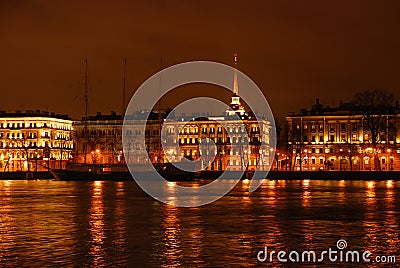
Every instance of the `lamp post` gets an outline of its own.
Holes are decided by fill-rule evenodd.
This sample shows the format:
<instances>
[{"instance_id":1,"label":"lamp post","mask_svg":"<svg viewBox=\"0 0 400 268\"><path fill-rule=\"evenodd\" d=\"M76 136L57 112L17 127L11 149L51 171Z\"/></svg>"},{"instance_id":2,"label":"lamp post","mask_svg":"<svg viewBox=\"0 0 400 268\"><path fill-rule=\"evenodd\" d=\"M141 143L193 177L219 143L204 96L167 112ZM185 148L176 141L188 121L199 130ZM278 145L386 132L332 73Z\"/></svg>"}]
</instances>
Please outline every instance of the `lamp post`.
<instances>
[{"instance_id":1,"label":"lamp post","mask_svg":"<svg viewBox=\"0 0 400 268\"><path fill-rule=\"evenodd\" d=\"M277 170L279 170L279 156L282 154L278 153L276 155L276 160Z\"/></svg>"},{"instance_id":2,"label":"lamp post","mask_svg":"<svg viewBox=\"0 0 400 268\"><path fill-rule=\"evenodd\" d=\"M304 157L304 163L307 164L307 169L309 169L309 167L308 154L307 156L308 150L306 149L304 149L305 156ZM300 163L302 161L300 158Z\"/></svg>"},{"instance_id":3,"label":"lamp post","mask_svg":"<svg viewBox=\"0 0 400 268\"><path fill-rule=\"evenodd\" d=\"M38 170L38 153L36 150L35 155L35 171L37 174Z\"/></svg>"}]
</instances>

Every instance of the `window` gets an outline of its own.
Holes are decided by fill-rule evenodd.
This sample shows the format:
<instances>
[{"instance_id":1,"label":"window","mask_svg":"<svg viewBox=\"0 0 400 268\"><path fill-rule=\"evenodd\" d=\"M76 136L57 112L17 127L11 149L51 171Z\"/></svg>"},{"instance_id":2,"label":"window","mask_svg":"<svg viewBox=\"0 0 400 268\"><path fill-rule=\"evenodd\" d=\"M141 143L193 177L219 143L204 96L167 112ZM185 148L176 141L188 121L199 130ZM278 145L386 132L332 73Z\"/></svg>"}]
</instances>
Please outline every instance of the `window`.
<instances>
[{"instance_id":1,"label":"window","mask_svg":"<svg viewBox=\"0 0 400 268\"><path fill-rule=\"evenodd\" d=\"M335 139L334 135L330 135L330 141L333 142L335 141Z\"/></svg>"},{"instance_id":2,"label":"window","mask_svg":"<svg viewBox=\"0 0 400 268\"><path fill-rule=\"evenodd\" d=\"M315 136L316 135L312 135L312 137L311 141L314 142L316 141Z\"/></svg>"},{"instance_id":3,"label":"window","mask_svg":"<svg viewBox=\"0 0 400 268\"><path fill-rule=\"evenodd\" d=\"M316 149L314 148L312 148L312 152L313 154L316 153Z\"/></svg>"},{"instance_id":4,"label":"window","mask_svg":"<svg viewBox=\"0 0 400 268\"><path fill-rule=\"evenodd\" d=\"M324 163L323 158L320 158L319 161L320 164L323 164Z\"/></svg>"},{"instance_id":5,"label":"window","mask_svg":"<svg viewBox=\"0 0 400 268\"><path fill-rule=\"evenodd\" d=\"M382 160L381 158L382 164L386 164L386 158L382 158Z\"/></svg>"},{"instance_id":6,"label":"window","mask_svg":"<svg viewBox=\"0 0 400 268\"><path fill-rule=\"evenodd\" d=\"M346 131L346 125L347 124L343 123L341 125L341 131L344 132Z\"/></svg>"},{"instance_id":7,"label":"window","mask_svg":"<svg viewBox=\"0 0 400 268\"><path fill-rule=\"evenodd\" d=\"M341 137L342 142L346 142L346 135L342 134Z\"/></svg>"},{"instance_id":8,"label":"window","mask_svg":"<svg viewBox=\"0 0 400 268\"><path fill-rule=\"evenodd\" d=\"M319 141L320 143L324 142L323 137L323 135L319 135Z\"/></svg>"},{"instance_id":9,"label":"window","mask_svg":"<svg viewBox=\"0 0 400 268\"><path fill-rule=\"evenodd\" d=\"M330 124L330 132L334 132L335 128L334 130L334 124Z\"/></svg>"},{"instance_id":10,"label":"window","mask_svg":"<svg viewBox=\"0 0 400 268\"><path fill-rule=\"evenodd\" d=\"M316 159L314 158L312 158L312 164L316 164Z\"/></svg>"},{"instance_id":11,"label":"window","mask_svg":"<svg viewBox=\"0 0 400 268\"><path fill-rule=\"evenodd\" d=\"M308 142L308 138L306 134L303 139L304 142Z\"/></svg>"},{"instance_id":12,"label":"window","mask_svg":"<svg viewBox=\"0 0 400 268\"><path fill-rule=\"evenodd\" d=\"M352 136L352 141L357 141L357 136L358 135L354 134Z\"/></svg>"}]
</instances>

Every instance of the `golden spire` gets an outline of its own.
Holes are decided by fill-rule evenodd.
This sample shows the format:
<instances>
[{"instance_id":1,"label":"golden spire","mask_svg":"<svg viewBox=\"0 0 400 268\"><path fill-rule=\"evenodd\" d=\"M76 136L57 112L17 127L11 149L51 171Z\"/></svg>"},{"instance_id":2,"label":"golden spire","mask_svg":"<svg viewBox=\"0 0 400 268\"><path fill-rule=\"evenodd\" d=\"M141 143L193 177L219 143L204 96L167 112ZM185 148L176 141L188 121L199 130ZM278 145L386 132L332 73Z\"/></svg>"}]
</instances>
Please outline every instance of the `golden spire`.
<instances>
[{"instance_id":1,"label":"golden spire","mask_svg":"<svg viewBox=\"0 0 400 268\"><path fill-rule=\"evenodd\" d=\"M237 95L238 95L238 85L237 70L237 62L238 54L236 53L234 53L234 62L235 66L234 75L234 94Z\"/></svg>"}]
</instances>

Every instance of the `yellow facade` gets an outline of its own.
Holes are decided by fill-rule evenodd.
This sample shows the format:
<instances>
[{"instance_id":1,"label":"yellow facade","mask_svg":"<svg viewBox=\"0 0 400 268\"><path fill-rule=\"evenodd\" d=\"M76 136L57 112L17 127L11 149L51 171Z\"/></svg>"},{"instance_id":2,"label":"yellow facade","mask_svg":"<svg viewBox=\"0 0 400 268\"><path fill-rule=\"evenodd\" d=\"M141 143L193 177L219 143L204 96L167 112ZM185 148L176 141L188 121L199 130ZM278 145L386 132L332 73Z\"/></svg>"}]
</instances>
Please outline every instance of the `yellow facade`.
<instances>
[{"instance_id":1,"label":"yellow facade","mask_svg":"<svg viewBox=\"0 0 400 268\"><path fill-rule=\"evenodd\" d=\"M8 113L2 112L0 115L0 171L41 171L48 170L49 167L55 169L64 167L66 162L71 158L71 151L73 150L72 131L72 121L67 116L50 114L46 112L34 111L28 111L25 113L18 112L14 113Z\"/></svg>"},{"instance_id":2,"label":"yellow facade","mask_svg":"<svg viewBox=\"0 0 400 268\"><path fill-rule=\"evenodd\" d=\"M205 155L210 157L205 158L194 167L197 170L255 170L258 164L261 170L268 170L270 163L270 158L269 141L271 128L268 121L264 120L258 121L249 119L241 120L232 120L223 117L218 119L206 118L185 122L179 120L166 122L163 131L163 145L166 159L165 162L181 162L184 157L190 160L196 160ZM179 143L179 151L176 149Z\"/></svg>"},{"instance_id":3,"label":"yellow facade","mask_svg":"<svg viewBox=\"0 0 400 268\"><path fill-rule=\"evenodd\" d=\"M288 125L288 150L286 157L293 170L366 170L376 170L376 165L380 165L380 170L385 171L396 170L400 170L400 114L383 115L385 128L382 131L381 138L377 144L371 144L371 134L366 125L362 115L352 113L344 111L323 114L319 115L300 114L286 117Z\"/></svg>"}]
</instances>

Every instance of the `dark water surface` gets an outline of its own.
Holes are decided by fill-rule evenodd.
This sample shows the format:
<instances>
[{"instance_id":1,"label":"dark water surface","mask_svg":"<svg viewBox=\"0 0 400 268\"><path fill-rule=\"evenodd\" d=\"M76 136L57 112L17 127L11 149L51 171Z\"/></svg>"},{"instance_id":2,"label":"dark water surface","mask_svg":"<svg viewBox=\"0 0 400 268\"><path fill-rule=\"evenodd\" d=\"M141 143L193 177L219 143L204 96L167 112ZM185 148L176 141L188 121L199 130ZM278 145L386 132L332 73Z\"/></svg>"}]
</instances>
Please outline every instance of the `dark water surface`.
<instances>
[{"instance_id":1,"label":"dark water surface","mask_svg":"<svg viewBox=\"0 0 400 268\"><path fill-rule=\"evenodd\" d=\"M69 182L40 180L36 181L0 181L0 267L200 267L244 267L248 266L295 267L300 264L264 263L257 262L257 253L266 246L271 250L298 250L313 250L320 252L329 248L337 249L335 244L340 238L347 241L347 250L371 251L374 255L395 255L398 263L387 266L396 267L400 262L400 242L399 233L400 211L400 182L390 181L368 181L267 181L254 193L249 194L247 181L241 182L228 195L212 204L196 208L178 208L161 203L149 197L133 182ZM324 267L355 267L355 263L325 263ZM322 267L308 263L303 267Z\"/></svg>"}]
</instances>

